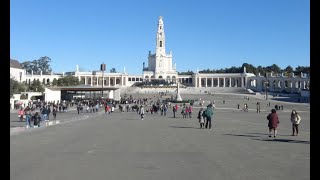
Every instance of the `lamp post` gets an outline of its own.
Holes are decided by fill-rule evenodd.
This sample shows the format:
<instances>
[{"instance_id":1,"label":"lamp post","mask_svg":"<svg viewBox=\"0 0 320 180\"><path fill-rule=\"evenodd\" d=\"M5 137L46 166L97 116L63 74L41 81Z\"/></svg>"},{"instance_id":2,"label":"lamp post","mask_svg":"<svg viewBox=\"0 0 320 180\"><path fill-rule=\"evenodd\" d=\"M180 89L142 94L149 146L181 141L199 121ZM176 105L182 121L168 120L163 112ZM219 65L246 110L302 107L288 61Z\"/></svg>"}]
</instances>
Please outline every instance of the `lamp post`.
<instances>
[{"instance_id":1,"label":"lamp post","mask_svg":"<svg viewBox=\"0 0 320 180\"><path fill-rule=\"evenodd\" d=\"M106 64L102 63L100 68L102 72L102 94L101 98L103 99L103 91L104 77L104 72L106 68Z\"/></svg>"}]
</instances>

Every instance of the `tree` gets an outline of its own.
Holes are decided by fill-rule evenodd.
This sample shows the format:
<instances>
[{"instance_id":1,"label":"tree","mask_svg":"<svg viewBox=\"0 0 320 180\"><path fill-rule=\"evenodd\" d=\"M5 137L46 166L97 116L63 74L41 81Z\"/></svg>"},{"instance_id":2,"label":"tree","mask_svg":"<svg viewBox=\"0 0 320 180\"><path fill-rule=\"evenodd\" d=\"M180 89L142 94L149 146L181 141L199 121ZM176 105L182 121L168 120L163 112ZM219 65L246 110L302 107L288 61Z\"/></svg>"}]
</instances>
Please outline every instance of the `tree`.
<instances>
[{"instance_id":1,"label":"tree","mask_svg":"<svg viewBox=\"0 0 320 180\"><path fill-rule=\"evenodd\" d=\"M301 72L304 73L310 74L310 67L309 66L303 67L305 66L299 66L295 68L294 74L296 75L300 75Z\"/></svg>"},{"instance_id":2,"label":"tree","mask_svg":"<svg viewBox=\"0 0 320 180\"><path fill-rule=\"evenodd\" d=\"M10 77L10 97L13 97L13 93L14 94L18 92L18 88L19 84L18 81L14 80L14 78Z\"/></svg>"},{"instance_id":3,"label":"tree","mask_svg":"<svg viewBox=\"0 0 320 180\"><path fill-rule=\"evenodd\" d=\"M28 85L28 91L39 92L43 92L45 91L44 87L41 83L39 79L35 80L35 78L30 85L29 87Z\"/></svg>"},{"instance_id":4,"label":"tree","mask_svg":"<svg viewBox=\"0 0 320 180\"><path fill-rule=\"evenodd\" d=\"M51 59L49 57L45 56L44 57L40 57L38 60L28 61L21 63L22 68L26 70L29 74L33 71L33 74L40 74L42 70L42 74L50 74L52 70L50 67L50 65Z\"/></svg>"},{"instance_id":5,"label":"tree","mask_svg":"<svg viewBox=\"0 0 320 180\"><path fill-rule=\"evenodd\" d=\"M80 83L78 78L70 75L68 76L66 76L58 79L57 84L57 86L70 86L79 85Z\"/></svg>"},{"instance_id":6,"label":"tree","mask_svg":"<svg viewBox=\"0 0 320 180\"><path fill-rule=\"evenodd\" d=\"M190 75L194 74L194 72L189 70L186 72L178 72L179 75Z\"/></svg>"},{"instance_id":7,"label":"tree","mask_svg":"<svg viewBox=\"0 0 320 180\"><path fill-rule=\"evenodd\" d=\"M58 85L58 81L55 77L52 82L52 86L57 86Z\"/></svg>"},{"instance_id":8,"label":"tree","mask_svg":"<svg viewBox=\"0 0 320 180\"><path fill-rule=\"evenodd\" d=\"M252 73L257 74L258 72L257 73L257 68L251 64L245 63L244 62L241 68L243 71L244 66L246 68L246 72L248 73Z\"/></svg>"},{"instance_id":9,"label":"tree","mask_svg":"<svg viewBox=\"0 0 320 180\"><path fill-rule=\"evenodd\" d=\"M288 75L289 74L293 72L293 69L290 65L286 67L283 71L284 73Z\"/></svg>"},{"instance_id":10,"label":"tree","mask_svg":"<svg viewBox=\"0 0 320 180\"><path fill-rule=\"evenodd\" d=\"M117 73L116 69L115 68L111 68L110 71L110 73Z\"/></svg>"},{"instance_id":11,"label":"tree","mask_svg":"<svg viewBox=\"0 0 320 180\"><path fill-rule=\"evenodd\" d=\"M10 77L10 97L12 97L14 93L15 94L20 93L25 91L27 90L27 86L23 83L20 83L17 81L12 77Z\"/></svg>"}]
</instances>

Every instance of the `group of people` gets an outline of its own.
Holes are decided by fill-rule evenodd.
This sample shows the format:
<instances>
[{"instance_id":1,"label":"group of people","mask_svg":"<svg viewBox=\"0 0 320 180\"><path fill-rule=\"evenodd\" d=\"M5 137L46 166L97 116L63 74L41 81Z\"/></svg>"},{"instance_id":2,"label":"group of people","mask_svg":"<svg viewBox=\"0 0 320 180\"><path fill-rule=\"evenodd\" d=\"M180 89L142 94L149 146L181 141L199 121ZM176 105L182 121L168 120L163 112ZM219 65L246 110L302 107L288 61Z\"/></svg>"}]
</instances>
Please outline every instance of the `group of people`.
<instances>
[{"instance_id":1,"label":"group of people","mask_svg":"<svg viewBox=\"0 0 320 180\"><path fill-rule=\"evenodd\" d=\"M29 107L29 105L28 104L25 108L21 107L20 106L20 110L18 112L18 116L21 122L24 118L26 122L26 128L32 127L37 128L35 127L40 127L40 122L49 121L49 116L51 112L51 109L49 105L45 105L42 107ZM52 109L52 113L55 120L56 119L57 111L57 107L55 104Z\"/></svg>"},{"instance_id":2,"label":"group of people","mask_svg":"<svg viewBox=\"0 0 320 180\"><path fill-rule=\"evenodd\" d=\"M202 107L198 113L198 116L197 117L199 121L200 125L200 128L207 128L211 129L212 123L211 123L214 113L214 108L212 104L211 105L210 103L204 111Z\"/></svg>"},{"instance_id":3,"label":"group of people","mask_svg":"<svg viewBox=\"0 0 320 180\"><path fill-rule=\"evenodd\" d=\"M272 109L270 114L268 114L267 118L268 122L269 132L269 137L272 137L272 133L275 139L277 135L277 127L280 122L279 119L277 112L276 114L276 109ZM291 136L298 136L299 134L299 126L301 119L300 115L298 114L296 110L292 110L290 117L290 118L292 125L292 132Z\"/></svg>"}]
</instances>

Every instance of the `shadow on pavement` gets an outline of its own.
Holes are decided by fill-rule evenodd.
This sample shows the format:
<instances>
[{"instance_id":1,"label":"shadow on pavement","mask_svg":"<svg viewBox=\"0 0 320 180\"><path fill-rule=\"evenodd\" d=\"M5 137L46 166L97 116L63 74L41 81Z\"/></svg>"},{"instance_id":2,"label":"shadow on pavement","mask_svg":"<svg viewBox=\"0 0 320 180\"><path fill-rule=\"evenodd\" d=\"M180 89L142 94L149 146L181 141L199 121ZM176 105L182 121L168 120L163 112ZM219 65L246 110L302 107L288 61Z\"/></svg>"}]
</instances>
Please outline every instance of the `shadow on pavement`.
<instances>
[{"instance_id":1,"label":"shadow on pavement","mask_svg":"<svg viewBox=\"0 0 320 180\"><path fill-rule=\"evenodd\" d=\"M193 127L189 126L170 126L168 127L177 128L187 128L200 129L200 128Z\"/></svg>"},{"instance_id":2,"label":"shadow on pavement","mask_svg":"<svg viewBox=\"0 0 320 180\"><path fill-rule=\"evenodd\" d=\"M310 144L310 141L293 140L287 139L281 139L273 138L271 139L252 139L254 140L267 141L280 142L295 143Z\"/></svg>"},{"instance_id":3,"label":"shadow on pavement","mask_svg":"<svg viewBox=\"0 0 320 180\"><path fill-rule=\"evenodd\" d=\"M260 136L252 135L238 134L221 134L224 135L236 136L249 137L262 137Z\"/></svg>"},{"instance_id":4,"label":"shadow on pavement","mask_svg":"<svg viewBox=\"0 0 320 180\"><path fill-rule=\"evenodd\" d=\"M245 133L247 134L251 134L264 135L270 135L266 133Z\"/></svg>"}]
</instances>

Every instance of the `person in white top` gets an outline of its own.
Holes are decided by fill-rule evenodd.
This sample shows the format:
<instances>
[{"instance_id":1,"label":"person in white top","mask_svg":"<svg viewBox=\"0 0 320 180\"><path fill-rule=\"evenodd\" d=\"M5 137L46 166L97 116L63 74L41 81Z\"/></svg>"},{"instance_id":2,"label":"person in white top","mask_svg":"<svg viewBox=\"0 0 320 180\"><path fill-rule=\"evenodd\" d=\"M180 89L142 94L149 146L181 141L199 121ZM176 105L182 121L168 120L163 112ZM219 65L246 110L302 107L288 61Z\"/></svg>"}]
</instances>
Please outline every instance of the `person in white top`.
<instances>
[{"instance_id":1,"label":"person in white top","mask_svg":"<svg viewBox=\"0 0 320 180\"><path fill-rule=\"evenodd\" d=\"M142 106L140 106L140 110L141 120L143 120L144 116L144 107Z\"/></svg>"},{"instance_id":2,"label":"person in white top","mask_svg":"<svg viewBox=\"0 0 320 180\"><path fill-rule=\"evenodd\" d=\"M294 135L298 136L299 134L299 130L298 126L299 128L299 124L301 120L301 119L300 115L295 111L297 110L292 110L291 116L292 128L292 135L290 136L296 136ZM296 131L296 135L295 133Z\"/></svg>"}]
</instances>

